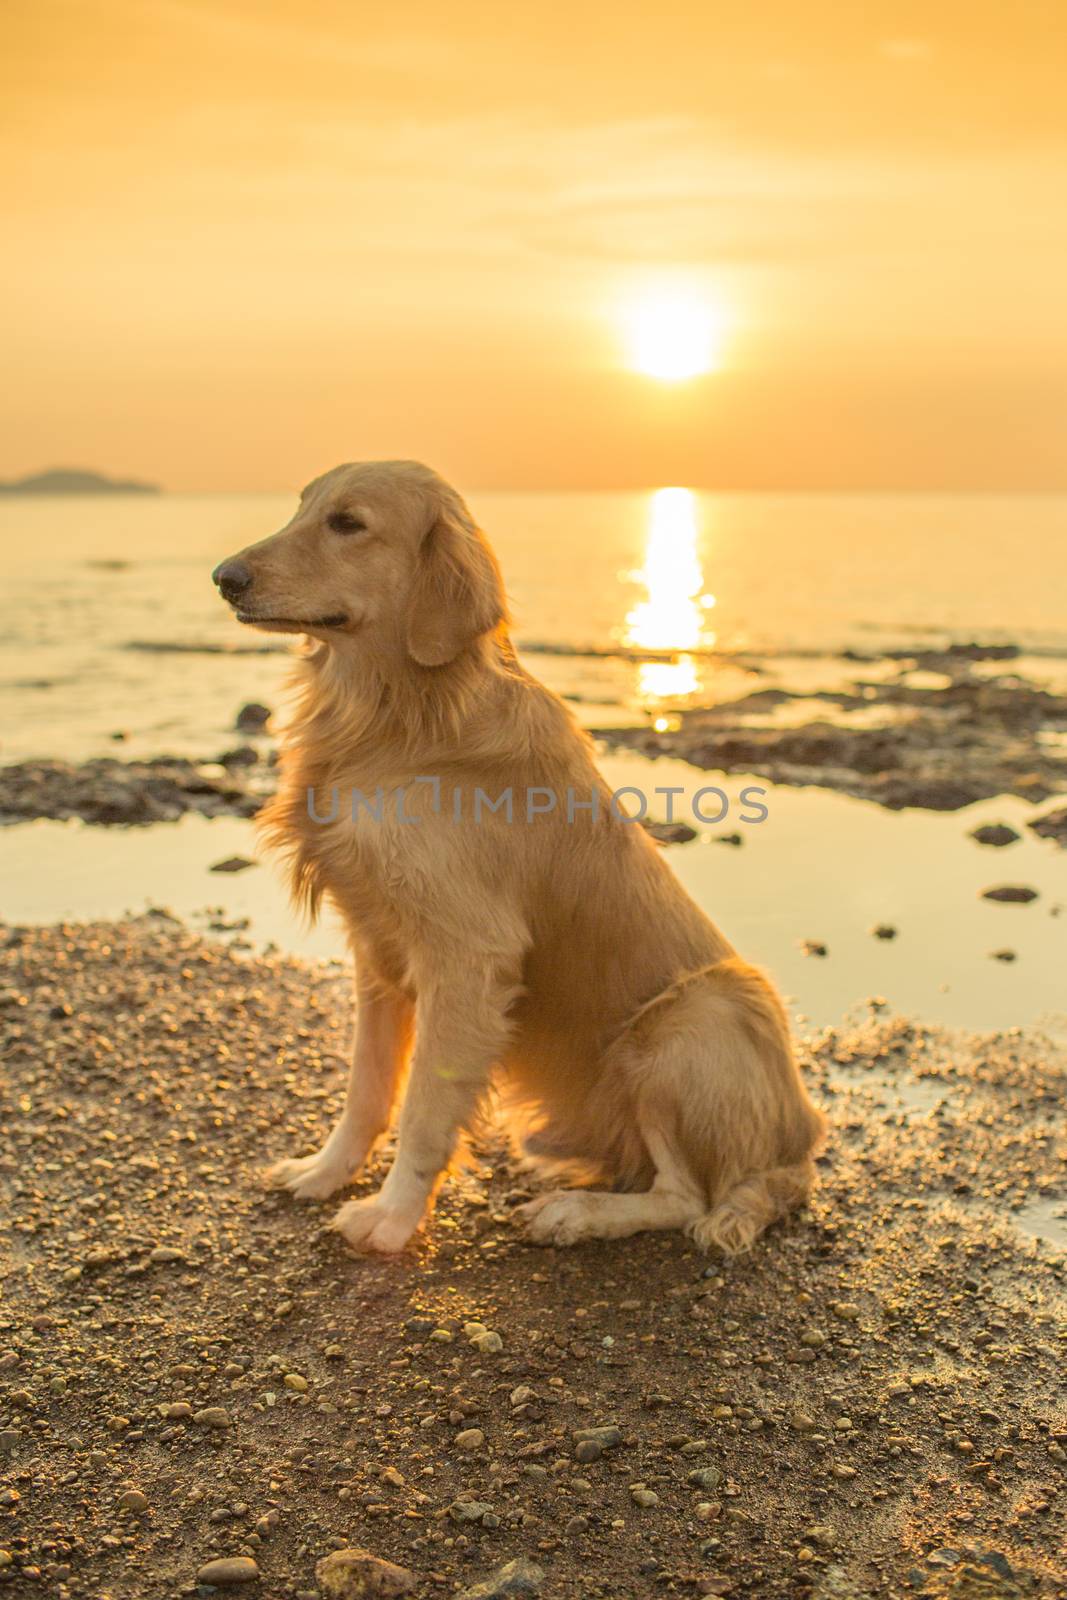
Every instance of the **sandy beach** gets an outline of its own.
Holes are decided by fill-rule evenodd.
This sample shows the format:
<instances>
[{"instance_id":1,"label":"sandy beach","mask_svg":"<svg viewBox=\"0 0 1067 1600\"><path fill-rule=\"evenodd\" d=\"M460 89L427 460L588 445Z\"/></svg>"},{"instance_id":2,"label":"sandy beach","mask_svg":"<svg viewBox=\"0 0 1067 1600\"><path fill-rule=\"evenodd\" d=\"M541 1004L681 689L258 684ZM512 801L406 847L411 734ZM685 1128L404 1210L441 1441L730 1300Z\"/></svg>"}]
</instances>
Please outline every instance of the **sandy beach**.
<instances>
[{"instance_id":1,"label":"sandy beach","mask_svg":"<svg viewBox=\"0 0 1067 1600\"><path fill-rule=\"evenodd\" d=\"M0 1582L23 1592L140 1598L191 1593L212 1560L253 1561L262 1593L297 1597L328 1592L315 1567L336 1548L358 1546L409 1571L418 1594L541 1592L562 1599L671 1593L848 1597L1061 1595L1066 1424L1062 1403L1065 1208L1062 1052L1034 1035L957 1035L880 1016L804 1039L801 1059L832 1129L813 1206L729 1267L669 1235L548 1252L526 1245L511 1215L531 1181L492 1140L448 1183L419 1249L397 1260L353 1259L322 1226L327 1212L265 1193L258 1176L267 1159L311 1147L337 1109L348 1031L348 979L335 968L243 955L157 914L124 923L2 930L4 1308L0 1325ZM476 1586L516 1559L529 1587ZM389 1158L387 1149L357 1190L369 1189Z\"/></svg>"}]
</instances>

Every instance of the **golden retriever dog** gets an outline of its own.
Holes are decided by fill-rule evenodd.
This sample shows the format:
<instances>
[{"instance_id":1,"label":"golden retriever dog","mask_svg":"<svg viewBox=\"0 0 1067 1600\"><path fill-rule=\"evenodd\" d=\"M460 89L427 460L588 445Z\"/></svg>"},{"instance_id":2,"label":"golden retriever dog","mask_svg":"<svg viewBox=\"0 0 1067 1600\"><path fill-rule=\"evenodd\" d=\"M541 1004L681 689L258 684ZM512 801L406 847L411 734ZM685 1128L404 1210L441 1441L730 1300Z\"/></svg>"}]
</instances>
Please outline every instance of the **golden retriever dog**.
<instances>
[{"instance_id":1,"label":"golden retriever dog","mask_svg":"<svg viewBox=\"0 0 1067 1600\"><path fill-rule=\"evenodd\" d=\"M268 1179L301 1198L320 1199L349 1184L386 1128L407 1071L395 1159L378 1193L343 1204L332 1224L354 1248L395 1253L417 1231L464 1130L472 1126L495 1086L534 1151L600 1185L546 1192L522 1208L530 1238L554 1246L657 1229L686 1229L698 1244L734 1255L809 1194L823 1123L800 1078L782 1005L767 978L743 960L687 894L648 833L619 810L595 765L592 747L560 699L523 670L510 643L502 578L488 543L458 493L422 464L390 461L339 466L309 484L289 525L220 564L213 579L243 625L308 637L296 670L300 696L283 743L280 790L262 817L268 840L286 854L294 896L313 916L324 895L345 921L356 962L357 1029L344 1111L320 1150L276 1163Z\"/></svg>"}]
</instances>

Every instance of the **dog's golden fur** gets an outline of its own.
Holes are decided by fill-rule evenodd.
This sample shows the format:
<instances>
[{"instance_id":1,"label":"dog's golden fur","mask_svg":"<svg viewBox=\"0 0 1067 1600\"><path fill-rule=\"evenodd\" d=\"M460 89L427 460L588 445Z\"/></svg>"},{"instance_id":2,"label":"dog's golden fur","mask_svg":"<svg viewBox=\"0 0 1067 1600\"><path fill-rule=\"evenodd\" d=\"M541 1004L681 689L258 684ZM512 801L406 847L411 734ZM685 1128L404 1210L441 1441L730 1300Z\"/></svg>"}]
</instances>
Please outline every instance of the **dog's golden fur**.
<instances>
[{"instance_id":1,"label":"dog's golden fur","mask_svg":"<svg viewBox=\"0 0 1067 1600\"><path fill-rule=\"evenodd\" d=\"M610 1190L572 1189L544 1195L524 1209L534 1239L559 1244L656 1228L686 1227L700 1244L738 1253L809 1192L822 1123L800 1079L782 1006L767 978L743 961L687 894L644 829L615 816L589 742L560 700L521 668L510 645L501 577L487 542L456 492L418 463L391 462L341 466L310 485L290 526L241 554L240 617L254 625L309 635L298 665L299 700L284 741L280 792L263 817L266 835L288 858L294 895L313 913L325 895L348 925L357 968L357 1036L345 1113L320 1151L273 1167L272 1180L304 1197L321 1197L347 1184L387 1125L410 1056L396 1159L378 1195L342 1206L335 1225L357 1247L398 1250L417 1228L458 1139L495 1081L531 1149L550 1161L574 1162ZM477 827L470 814L478 788L491 799L510 789L519 808L513 821L484 807ZM557 806L526 821L523 799L531 788L555 793ZM356 790L373 806L379 790L388 798L379 818L349 810ZM599 807L566 816L567 791ZM452 793L462 794L463 821L453 820ZM404 788L407 822L392 797Z\"/></svg>"}]
</instances>

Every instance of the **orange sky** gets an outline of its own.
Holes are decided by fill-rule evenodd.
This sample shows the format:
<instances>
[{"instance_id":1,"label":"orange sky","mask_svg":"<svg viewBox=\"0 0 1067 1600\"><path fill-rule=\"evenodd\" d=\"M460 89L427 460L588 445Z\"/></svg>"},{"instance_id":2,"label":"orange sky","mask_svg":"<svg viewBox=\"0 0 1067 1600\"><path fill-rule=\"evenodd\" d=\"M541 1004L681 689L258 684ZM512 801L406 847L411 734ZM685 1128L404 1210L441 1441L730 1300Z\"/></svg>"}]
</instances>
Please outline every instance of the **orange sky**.
<instances>
[{"instance_id":1,"label":"orange sky","mask_svg":"<svg viewBox=\"0 0 1067 1600\"><path fill-rule=\"evenodd\" d=\"M671 483L731 487L1067 488L1067 7L1059 0L712 0L522 5L416 0L394 7L349 0L8 0L0 27L4 225L2 476L63 462L159 479L172 488L292 488L341 458L419 455L468 487L606 487ZM728 322L721 370L671 386L627 369L619 304L648 287L706 296Z\"/></svg>"}]
</instances>

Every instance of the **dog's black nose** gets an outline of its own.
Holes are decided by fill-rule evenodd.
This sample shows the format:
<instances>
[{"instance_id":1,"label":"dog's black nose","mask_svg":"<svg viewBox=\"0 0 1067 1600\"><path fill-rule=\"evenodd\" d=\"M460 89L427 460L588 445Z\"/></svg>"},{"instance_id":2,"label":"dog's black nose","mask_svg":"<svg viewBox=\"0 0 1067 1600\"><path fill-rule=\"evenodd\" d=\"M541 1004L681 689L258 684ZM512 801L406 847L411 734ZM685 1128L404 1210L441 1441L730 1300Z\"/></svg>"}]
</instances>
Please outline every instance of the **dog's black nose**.
<instances>
[{"instance_id":1,"label":"dog's black nose","mask_svg":"<svg viewBox=\"0 0 1067 1600\"><path fill-rule=\"evenodd\" d=\"M252 583L252 573L245 563L236 558L222 563L213 571L212 578L224 598L229 602L236 602Z\"/></svg>"}]
</instances>

